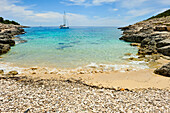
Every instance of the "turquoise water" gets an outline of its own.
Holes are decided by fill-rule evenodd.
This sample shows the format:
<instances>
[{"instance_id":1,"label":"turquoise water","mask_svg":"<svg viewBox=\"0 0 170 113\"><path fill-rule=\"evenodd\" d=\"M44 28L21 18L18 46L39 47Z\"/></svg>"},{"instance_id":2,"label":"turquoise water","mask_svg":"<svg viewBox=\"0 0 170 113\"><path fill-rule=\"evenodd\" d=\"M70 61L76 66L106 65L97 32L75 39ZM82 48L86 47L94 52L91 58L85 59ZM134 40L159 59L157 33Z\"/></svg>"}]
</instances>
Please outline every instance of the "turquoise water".
<instances>
[{"instance_id":1,"label":"turquoise water","mask_svg":"<svg viewBox=\"0 0 170 113\"><path fill-rule=\"evenodd\" d=\"M56 27L32 27L30 28L26 28L25 30L27 33L23 35L19 35L19 37L28 41L25 43L15 45L17 46L12 47L11 51L1 57L4 58L0 60L3 61L14 63L18 65L27 67L34 66L65 68L75 68L79 66L89 65L92 62L96 63L109 64L116 64L125 63L126 61L122 59L125 53L137 53L137 48L129 46L129 43L118 40L122 32L114 27L72 27L69 29L60 29Z\"/></svg>"}]
</instances>

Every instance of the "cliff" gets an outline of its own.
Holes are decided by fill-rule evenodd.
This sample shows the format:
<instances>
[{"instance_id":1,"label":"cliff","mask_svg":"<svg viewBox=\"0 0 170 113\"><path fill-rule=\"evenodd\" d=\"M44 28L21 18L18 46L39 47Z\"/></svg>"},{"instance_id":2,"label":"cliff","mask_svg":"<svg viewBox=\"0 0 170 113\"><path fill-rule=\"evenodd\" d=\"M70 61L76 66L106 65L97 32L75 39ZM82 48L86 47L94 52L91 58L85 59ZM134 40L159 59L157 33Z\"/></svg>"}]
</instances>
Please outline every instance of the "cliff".
<instances>
[{"instance_id":1,"label":"cliff","mask_svg":"<svg viewBox=\"0 0 170 113\"><path fill-rule=\"evenodd\" d=\"M155 55L159 56L156 60L160 58L160 56L166 56L167 60L168 59L170 58L170 15L170 10L168 10L164 12L146 20L124 27L118 28L121 29L123 32L122 36L123 35L120 39L128 42L133 42L140 43L140 46L138 50L138 55L145 57L145 55ZM166 74L164 74L162 75L169 76L170 76L170 69L168 69ZM161 74L163 73L155 72Z\"/></svg>"}]
</instances>

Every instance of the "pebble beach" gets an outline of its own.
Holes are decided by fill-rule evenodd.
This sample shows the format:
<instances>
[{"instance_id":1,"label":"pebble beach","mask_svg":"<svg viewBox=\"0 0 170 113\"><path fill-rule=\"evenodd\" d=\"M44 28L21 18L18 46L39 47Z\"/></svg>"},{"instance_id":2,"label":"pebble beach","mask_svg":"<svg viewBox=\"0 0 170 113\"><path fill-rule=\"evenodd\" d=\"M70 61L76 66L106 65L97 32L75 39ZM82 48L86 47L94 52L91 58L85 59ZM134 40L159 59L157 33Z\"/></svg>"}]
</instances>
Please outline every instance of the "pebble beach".
<instances>
[{"instance_id":1,"label":"pebble beach","mask_svg":"<svg viewBox=\"0 0 170 113\"><path fill-rule=\"evenodd\" d=\"M69 81L48 80L34 81L36 82L30 81L26 81L22 82L19 80L5 79L1 79L0 82L0 112L22 112L26 113L37 112L43 112L50 113L55 112L60 113L64 112L75 113L80 112L78 113L99 112L105 112L109 113L120 112L126 112L130 113L135 112L145 112L149 113L154 112L159 112L168 113L170 109L169 102L169 97L170 91L167 89L147 88L149 89L132 89L134 90L122 89L118 90L112 89L108 89L86 86L82 84L69 82Z\"/></svg>"}]
</instances>

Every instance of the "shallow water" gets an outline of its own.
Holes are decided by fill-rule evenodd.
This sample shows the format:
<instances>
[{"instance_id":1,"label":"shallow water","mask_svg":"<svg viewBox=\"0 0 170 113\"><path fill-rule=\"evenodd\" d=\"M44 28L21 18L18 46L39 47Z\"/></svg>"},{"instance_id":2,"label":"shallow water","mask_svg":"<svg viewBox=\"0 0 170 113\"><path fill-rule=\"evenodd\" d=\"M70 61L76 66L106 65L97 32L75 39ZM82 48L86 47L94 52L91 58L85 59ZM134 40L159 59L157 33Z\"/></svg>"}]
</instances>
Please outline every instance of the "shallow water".
<instances>
[{"instance_id":1,"label":"shallow water","mask_svg":"<svg viewBox=\"0 0 170 113\"><path fill-rule=\"evenodd\" d=\"M89 64L92 62L99 64L120 64L128 62L123 59L125 53L133 53L134 55L138 52L136 47L129 46L129 43L119 40L122 32L115 27L72 27L69 29L60 29L56 27L32 27L30 28L26 28L25 30L27 33L23 35L19 35L19 37L29 42L15 45L17 46L12 47L11 51L6 54L1 57L4 57L0 61L10 62L20 66L28 67L33 66L50 67L61 68L75 68L79 66L84 66Z\"/></svg>"}]
</instances>

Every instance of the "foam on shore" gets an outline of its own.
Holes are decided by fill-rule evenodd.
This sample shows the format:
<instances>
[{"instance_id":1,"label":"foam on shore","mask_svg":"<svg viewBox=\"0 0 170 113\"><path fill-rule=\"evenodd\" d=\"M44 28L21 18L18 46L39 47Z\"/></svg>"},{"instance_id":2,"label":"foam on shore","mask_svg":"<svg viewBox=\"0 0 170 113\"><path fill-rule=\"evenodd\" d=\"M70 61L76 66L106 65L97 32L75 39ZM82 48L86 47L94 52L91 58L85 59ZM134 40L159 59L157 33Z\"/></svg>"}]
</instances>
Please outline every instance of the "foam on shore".
<instances>
[{"instance_id":1,"label":"foam on shore","mask_svg":"<svg viewBox=\"0 0 170 113\"><path fill-rule=\"evenodd\" d=\"M123 72L130 71L134 71L143 69L147 69L149 68L146 64L146 62L142 61L133 61L126 64L100 64L92 63L88 65L82 67L78 67L74 69L63 69L55 68L43 67L33 66L29 68L26 68L15 66L14 65L10 63L6 63L2 62L0 64L0 70L4 70L4 73L8 73L10 71L14 71L12 70L18 71L19 74L24 73L42 73L40 74L48 73L61 75L70 74L70 75L75 74L85 74L100 73L116 71Z\"/></svg>"}]
</instances>

